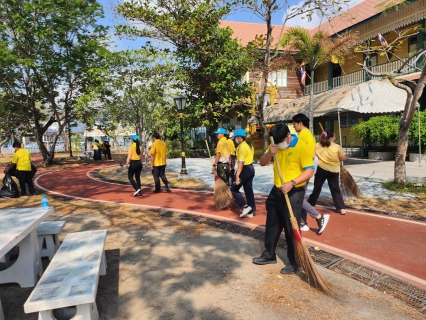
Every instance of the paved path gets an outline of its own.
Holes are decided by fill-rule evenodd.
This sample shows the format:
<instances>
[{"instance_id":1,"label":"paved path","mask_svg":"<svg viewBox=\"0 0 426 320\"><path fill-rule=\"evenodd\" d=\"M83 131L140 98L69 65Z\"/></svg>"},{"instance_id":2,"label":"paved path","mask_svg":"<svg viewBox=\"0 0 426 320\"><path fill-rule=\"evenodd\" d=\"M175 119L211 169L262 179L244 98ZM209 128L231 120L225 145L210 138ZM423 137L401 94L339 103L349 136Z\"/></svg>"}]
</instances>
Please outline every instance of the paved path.
<instances>
[{"instance_id":1,"label":"paved path","mask_svg":"<svg viewBox=\"0 0 426 320\"><path fill-rule=\"evenodd\" d=\"M394 276L419 287L426 288L426 223L357 211L348 209L345 217L337 214L324 207L318 206L318 211L322 213L331 213L331 218L326 230L322 235L316 235L316 228L302 234L307 244L352 260ZM91 171L106 165L90 165L44 173L37 177L36 182L37 187L51 194L93 201L130 204L146 208L157 208L190 213L196 215L229 221L263 231L266 219L266 211L264 205L266 197L256 197L257 208L256 216L252 219L247 218L243 219L239 218L239 209L215 211L212 192L191 191L172 189L172 193L165 192L158 194L153 193L151 188L144 188L141 197L132 197L133 190L131 186L101 181L93 177ZM315 226L315 222L311 220L308 225Z\"/></svg>"}]
</instances>

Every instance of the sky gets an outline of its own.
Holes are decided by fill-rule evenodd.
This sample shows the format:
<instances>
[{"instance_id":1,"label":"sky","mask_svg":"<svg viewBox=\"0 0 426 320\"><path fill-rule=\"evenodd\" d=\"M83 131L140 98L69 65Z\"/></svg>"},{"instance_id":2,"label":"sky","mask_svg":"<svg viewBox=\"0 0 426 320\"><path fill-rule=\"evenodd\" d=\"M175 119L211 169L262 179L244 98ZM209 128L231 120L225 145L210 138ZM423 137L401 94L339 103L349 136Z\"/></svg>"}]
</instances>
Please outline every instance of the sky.
<instances>
[{"instance_id":1,"label":"sky","mask_svg":"<svg viewBox=\"0 0 426 320\"><path fill-rule=\"evenodd\" d=\"M111 35L113 44L111 45L110 50L116 51L130 49L137 49L144 45L146 39L131 40L121 39L113 34L113 26L122 23L126 23L126 21L117 17L114 13L113 7L117 4L118 0L98 0L98 2L104 6L105 18L100 21L100 22L111 27ZM256 23L264 24L265 22L251 12L243 10L239 10L231 13L224 20L243 22ZM302 26L309 29L313 28L324 22L319 16L314 15L312 21L308 23L307 19L302 19L301 17L297 17L287 22L286 26ZM285 15L285 11L281 10L272 16L272 24L281 25ZM346 5L351 7L365 0L350 0ZM292 0L288 0L289 4L298 6L306 1ZM156 41L150 41L155 45ZM164 46L164 44L157 44Z\"/></svg>"}]
</instances>

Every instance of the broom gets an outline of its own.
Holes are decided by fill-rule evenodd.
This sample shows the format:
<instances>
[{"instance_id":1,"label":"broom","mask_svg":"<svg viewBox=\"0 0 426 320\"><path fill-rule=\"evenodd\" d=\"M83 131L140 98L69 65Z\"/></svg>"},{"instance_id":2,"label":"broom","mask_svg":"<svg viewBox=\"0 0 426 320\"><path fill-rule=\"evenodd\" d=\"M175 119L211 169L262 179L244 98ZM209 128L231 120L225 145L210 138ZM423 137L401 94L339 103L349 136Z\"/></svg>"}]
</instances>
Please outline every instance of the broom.
<instances>
[{"instance_id":1,"label":"broom","mask_svg":"<svg viewBox=\"0 0 426 320\"><path fill-rule=\"evenodd\" d=\"M340 187L342 191L346 196L359 198L363 197L361 190L359 188L351 175L343 166L341 163L340 170ZM321 128L323 132L324 130L321 123L319 123L319 124Z\"/></svg>"},{"instance_id":2,"label":"broom","mask_svg":"<svg viewBox=\"0 0 426 320\"><path fill-rule=\"evenodd\" d=\"M329 282L325 280L317 270L308 250L306 245L304 242L300 232L298 223L295 218L293 212L291 204L289 199L288 194L284 193L285 200L289 211L291 225L293 230L293 234L295 239L295 246L297 258L305 273L309 284L312 279L317 288L325 293L330 296L334 296ZM275 153L274 158L274 164L276 166L282 186L285 183L282 176L281 169L278 163L277 155ZM270 138L272 144L275 144L272 136Z\"/></svg>"},{"instance_id":3,"label":"broom","mask_svg":"<svg viewBox=\"0 0 426 320\"><path fill-rule=\"evenodd\" d=\"M224 181L215 174L214 195L215 206L216 210L221 210L227 208L233 201L233 196L229 188ZM207 140L205 140L210 160L213 166L212 158L211 160L211 155Z\"/></svg>"}]
</instances>

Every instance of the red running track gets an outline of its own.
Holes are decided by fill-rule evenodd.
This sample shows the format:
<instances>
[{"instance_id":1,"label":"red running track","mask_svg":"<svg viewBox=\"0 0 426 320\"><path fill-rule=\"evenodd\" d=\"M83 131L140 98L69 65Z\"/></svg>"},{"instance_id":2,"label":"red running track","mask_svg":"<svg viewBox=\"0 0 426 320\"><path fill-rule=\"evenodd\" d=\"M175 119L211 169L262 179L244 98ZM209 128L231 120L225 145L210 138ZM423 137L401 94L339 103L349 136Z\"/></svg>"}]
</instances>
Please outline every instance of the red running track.
<instances>
[{"instance_id":1,"label":"red running track","mask_svg":"<svg viewBox=\"0 0 426 320\"><path fill-rule=\"evenodd\" d=\"M320 206L316 206L320 213L329 213L331 217L326 229L322 235L317 235L316 222L308 216L308 224L313 228L307 232L302 233L307 244L373 268L394 276L420 287L426 288L426 223L352 210L348 209L345 217ZM90 172L102 166L90 165L44 173L36 179L36 186L49 193L95 201L129 204L149 208L169 209L217 219L230 221L237 224L242 224L251 228L263 230L266 220L265 197L256 197L257 211L254 218L239 218L240 209L215 211L212 192L207 192L172 189L172 193L153 193L151 188L143 188L141 197L133 197L133 189L130 184L126 185L111 183L99 180L93 177Z\"/></svg>"}]
</instances>

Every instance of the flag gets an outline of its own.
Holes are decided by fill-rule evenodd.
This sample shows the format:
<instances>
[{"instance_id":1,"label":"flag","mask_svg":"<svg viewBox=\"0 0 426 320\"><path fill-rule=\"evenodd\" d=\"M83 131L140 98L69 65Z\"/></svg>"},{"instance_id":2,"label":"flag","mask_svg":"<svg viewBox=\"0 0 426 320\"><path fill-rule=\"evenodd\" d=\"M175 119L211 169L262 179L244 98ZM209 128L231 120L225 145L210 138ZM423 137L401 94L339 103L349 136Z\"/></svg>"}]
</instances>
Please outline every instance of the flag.
<instances>
[{"instance_id":1,"label":"flag","mask_svg":"<svg viewBox=\"0 0 426 320\"><path fill-rule=\"evenodd\" d=\"M388 44L384 37L379 33L378 34L378 39L381 45L384 46L388 46Z\"/></svg>"},{"instance_id":2,"label":"flag","mask_svg":"<svg viewBox=\"0 0 426 320\"><path fill-rule=\"evenodd\" d=\"M306 77L307 76L306 72L303 68L302 66L301 69L301 82L304 86L305 83Z\"/></svg>"}]
</instances>

